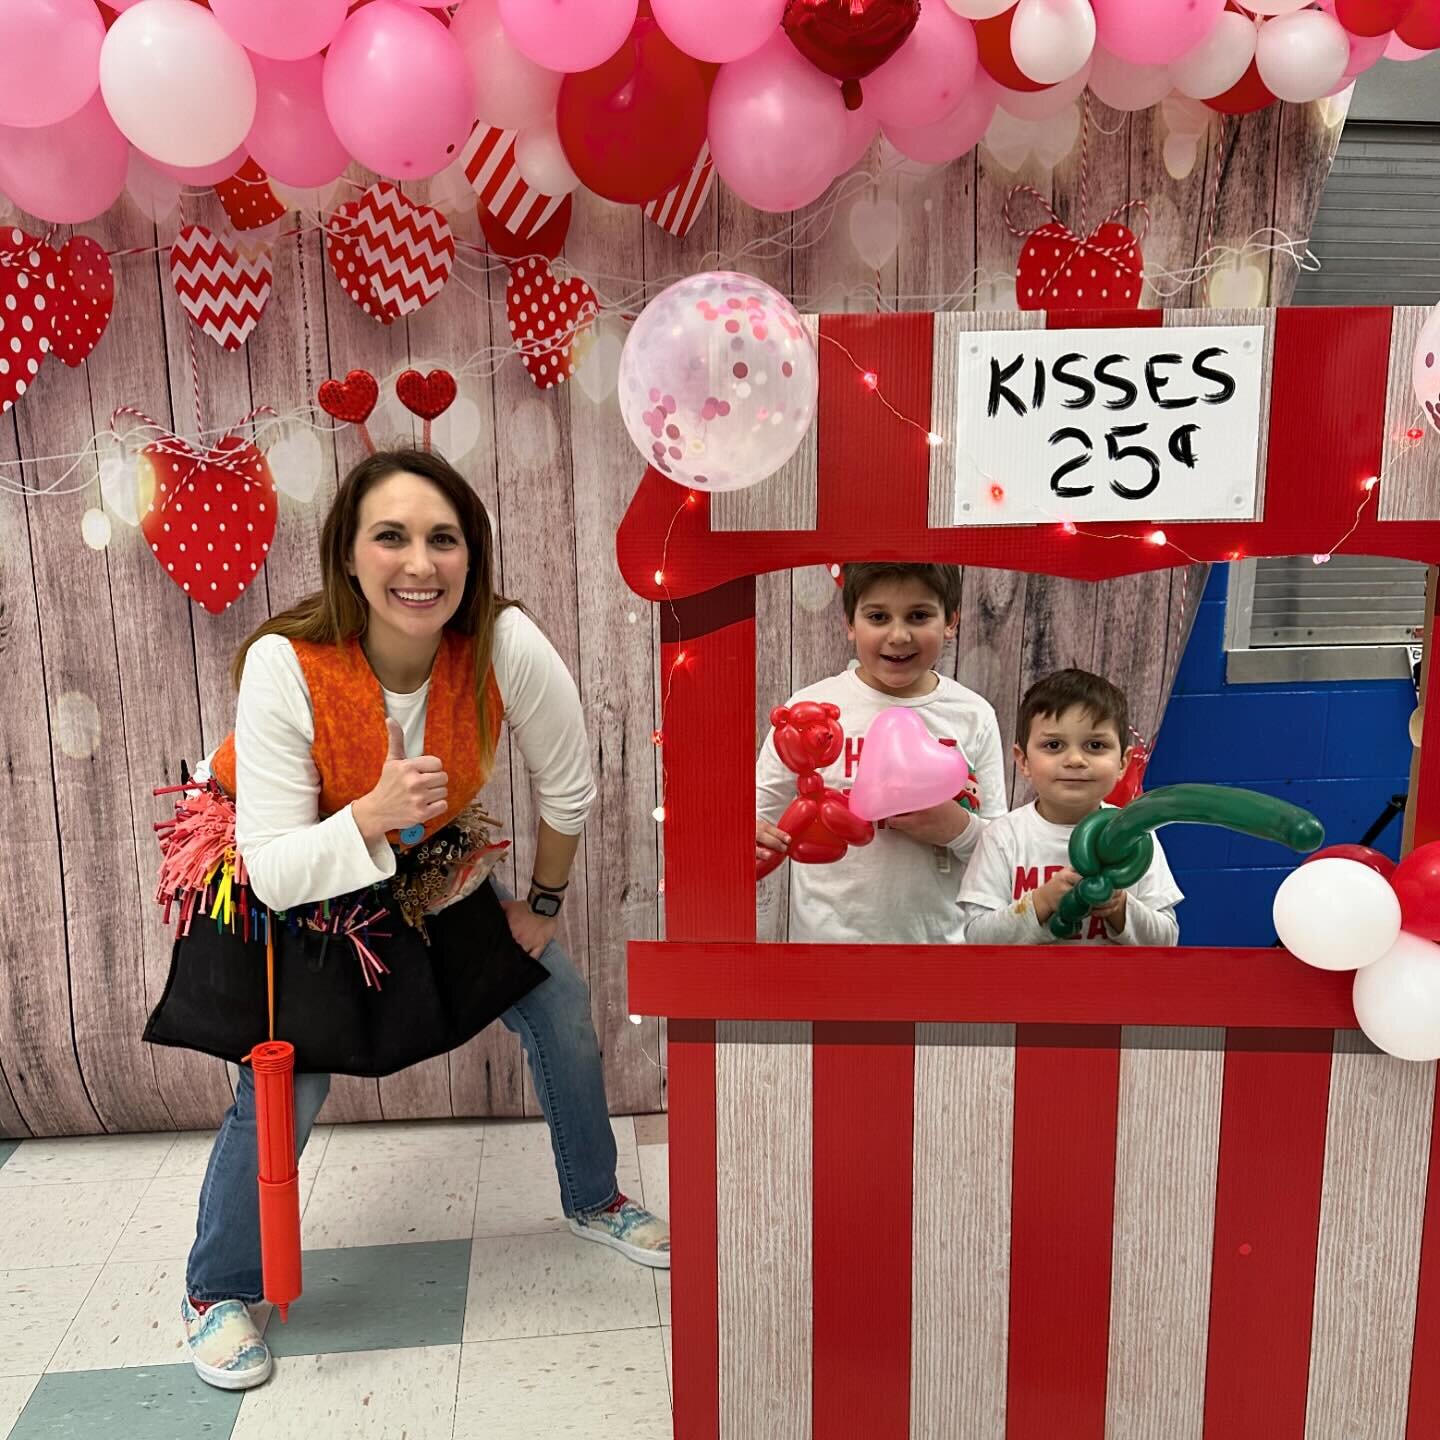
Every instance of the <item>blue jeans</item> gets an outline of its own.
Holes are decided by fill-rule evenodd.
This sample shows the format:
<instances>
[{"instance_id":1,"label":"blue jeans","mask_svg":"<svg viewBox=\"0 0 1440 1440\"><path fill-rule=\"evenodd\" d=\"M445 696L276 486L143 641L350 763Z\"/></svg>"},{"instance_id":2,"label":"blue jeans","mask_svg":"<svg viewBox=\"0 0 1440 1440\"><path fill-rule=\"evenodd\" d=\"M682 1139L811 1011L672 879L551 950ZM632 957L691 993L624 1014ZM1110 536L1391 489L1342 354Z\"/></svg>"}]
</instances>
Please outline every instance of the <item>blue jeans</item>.
<instances>
[{"instance_id":1,"label":"blue jeans","mask_svg":"<svg viewBox=\"0 0 1440 1440\"><path fill-rule=\"evenodd\" d=\"M500 1017L506 1027L520 1036L551 1137L564 1214L579 1217L604 1209L616 1199L616 1145L609 1121L600 1053L590 1014L588 988L564 950L553 940L539 958L550 976ZM187 1292L195 1299L209 1301L237 1298L253 1304L263 1298L259 1236L258 1165L253 1077L249 1067L241 1066L234 1105L227 1111L216 1138L200 1195L196 1239L187 1264ZM294 1100L297 1161L331 1085L329 1074L296 1074ZM496 883L501 900L510 898L508 891Z\"/></svg>"}]
</instances>

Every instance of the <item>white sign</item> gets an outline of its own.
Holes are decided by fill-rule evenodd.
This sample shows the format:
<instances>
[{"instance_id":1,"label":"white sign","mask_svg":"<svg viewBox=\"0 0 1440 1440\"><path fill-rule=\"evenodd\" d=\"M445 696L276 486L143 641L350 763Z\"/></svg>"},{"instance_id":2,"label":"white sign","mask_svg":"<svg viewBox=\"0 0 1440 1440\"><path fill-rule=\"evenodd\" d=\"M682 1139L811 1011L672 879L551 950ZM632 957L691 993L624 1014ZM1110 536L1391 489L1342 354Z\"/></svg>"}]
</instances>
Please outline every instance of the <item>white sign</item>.
<instances>
[{"instance_id":1,"label":"white sign","mask_svg":"<svg viewBox=\"0 0 1440 1440\"><path fill-rule=\"evenodd\" d=\"M954 455L954 524L1011 525L1136 521L1249 519L1254 517L1262 408L1264 330L1259 325L1218 327L979 332L960 335L956 413L943 443Z\"/></svg>"}]
</instances>

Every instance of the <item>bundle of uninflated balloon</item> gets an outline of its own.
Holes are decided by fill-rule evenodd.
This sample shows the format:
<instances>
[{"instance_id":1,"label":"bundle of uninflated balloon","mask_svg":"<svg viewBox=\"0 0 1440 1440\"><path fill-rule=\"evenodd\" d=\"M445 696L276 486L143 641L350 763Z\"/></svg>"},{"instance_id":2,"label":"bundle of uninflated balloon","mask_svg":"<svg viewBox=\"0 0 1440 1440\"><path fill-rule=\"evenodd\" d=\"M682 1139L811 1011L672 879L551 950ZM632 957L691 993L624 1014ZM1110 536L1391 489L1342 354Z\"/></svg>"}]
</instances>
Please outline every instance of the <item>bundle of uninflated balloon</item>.
<instances>
[{"instance_id":1,"label":"bundle of uninflated balloon","mask_svg":"<svg viewBox=\"0 0 1440 1440\"><path fill-rule=\"evenodd\" d=\"M1406 1060L1440 1059L1440 867L1440 841L1418 846L1397 865L1385 855L1362 845L1337 845L1316 853L1280 885L1273 904L1273 918L1280 942L1299 959L1317 968L1355 972L1352 1001L1361 1029L1380 1050Z\"/></svg>"},{"instance_id":2,"label":"bundle of uninflated balloon","mask_svg":"<svg viewBox=\"0 0 1440 1440\"><path fill-rule=\"evenodd\" d=\"M119 197L134 151L183 181L209 186L233 176L248 158L282 184L313 189L336 179L351 161L403 184L450 167L477 122L516 133L514 157L522 178L541 195L560 196L581 185L614 202L645 204L686 183L708 152L721 179L752 206L785 211L811 203L883 133L896 150L919 163L944 163L972 148L998 108L1030 120L1062 110L1087 85L1102 102L1123 110L1144 109L1175 91L1231 114L1334 94L1383 56L1410 60L1440 47L1440 0L1017 0L465 0L457 6L377 0L5 0L0 6L0 188L20 207L47 221L73 223L97 216Z\"/></svg>"}]
</instances>

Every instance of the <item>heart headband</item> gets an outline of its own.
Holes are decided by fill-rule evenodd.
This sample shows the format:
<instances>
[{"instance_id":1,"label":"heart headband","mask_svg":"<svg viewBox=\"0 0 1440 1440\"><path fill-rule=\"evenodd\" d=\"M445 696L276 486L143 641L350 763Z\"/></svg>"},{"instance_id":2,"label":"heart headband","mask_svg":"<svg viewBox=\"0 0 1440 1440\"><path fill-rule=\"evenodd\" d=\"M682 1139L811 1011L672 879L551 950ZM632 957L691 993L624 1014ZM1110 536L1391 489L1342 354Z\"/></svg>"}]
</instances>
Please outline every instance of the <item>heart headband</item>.
<instances>
[{"instance_id":1,"label":"heart headband","mask_svg":"<svg viewBox=\"0 0 1440 1440\"><path fill-rule=\"evenodd\" d=\"M379 385L374 375L362 369L353 369L342 382L329 377L318 387L317 398L320 407L333 418L358 427L367 453L374 454L377 448L366 424L379 399ZM422 449L431 451L431 424L456 400L457 386L454 376L444 369L433 369L426 375L409 368L396 378L396 396L405 407L424 421Z\"/></svg>"}]
</instances>

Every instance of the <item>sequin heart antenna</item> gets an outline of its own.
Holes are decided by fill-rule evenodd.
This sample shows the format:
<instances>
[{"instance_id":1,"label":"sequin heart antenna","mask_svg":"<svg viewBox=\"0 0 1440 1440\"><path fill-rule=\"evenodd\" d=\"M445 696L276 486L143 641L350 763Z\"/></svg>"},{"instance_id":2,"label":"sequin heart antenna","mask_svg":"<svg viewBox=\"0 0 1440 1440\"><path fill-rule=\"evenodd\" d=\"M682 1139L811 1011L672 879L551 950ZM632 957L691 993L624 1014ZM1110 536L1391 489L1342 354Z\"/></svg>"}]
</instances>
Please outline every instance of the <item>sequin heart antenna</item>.
<instances>
[{"instance_id":1,"label":"sequin heart antenna","mask_svg":"<svg viewBox=\"0 0 1440 1440\"><path fill-rule=\"evenodd\" d=\"M375 454L377 447L366 423L379 400L379 385L374 375L365 370L355 369L348 372L344 381L329 378L322 382L317 391L317 402L329 416L357 427L367 454ZM406 369L396 379L396 395L404 407L423 421L421 448L427 452L432 450L432 422L445 412L457 397L457 384L452 372L437 368L424 374L414 369Z\"/></svg>"}]
</instances>

